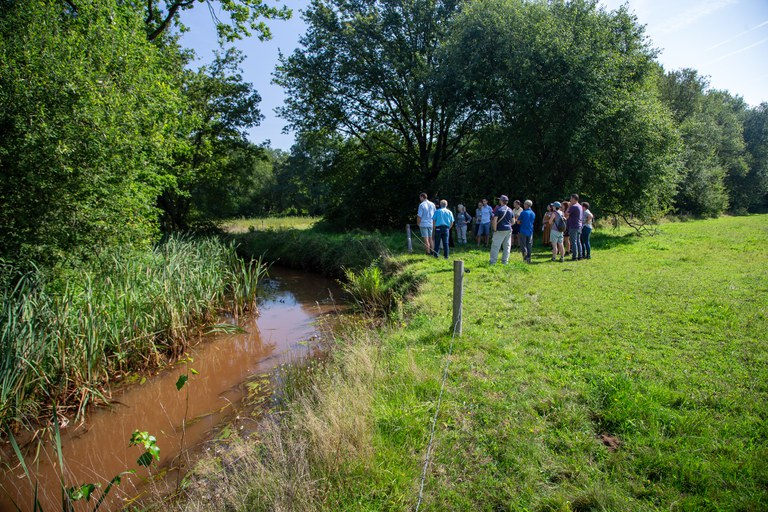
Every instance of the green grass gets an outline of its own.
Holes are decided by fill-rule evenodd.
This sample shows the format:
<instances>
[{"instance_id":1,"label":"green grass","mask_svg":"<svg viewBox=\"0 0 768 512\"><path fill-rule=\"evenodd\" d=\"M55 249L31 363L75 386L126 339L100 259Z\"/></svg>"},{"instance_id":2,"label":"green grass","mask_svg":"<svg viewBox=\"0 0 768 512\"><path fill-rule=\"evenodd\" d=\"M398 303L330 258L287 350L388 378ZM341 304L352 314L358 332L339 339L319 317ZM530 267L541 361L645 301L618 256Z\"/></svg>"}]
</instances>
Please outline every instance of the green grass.
<instances>
[{"instance_id":1,"label":"green grass","mask_svg":"<svg viewBox=\"0 0 768 512\"><path fill-rule=\"evenodd\" d=\"M227 232L233 234L240 234L252 231L272 231L286 229L309 229L321 219L320 217L304 216L267 216L258 218L248 218L232 219L224 222L222 227Z\"/></svg>"},{"instance_id":2,"label":"green grass","mask_svg":"<svg viewBox=\"0 0 768 512\"><path fill-rule=\"evenodd\" d=\"M597 231L593 236L593 260L552 264L547 250L536 249L533 265L523 265L516 253L510 265L489 267L487 252L472 248L456 253L466 264L463 337L456 339L436 429L432 463L427 474L422 510L621 511L704 510L768 510L768 301L768 216L753 216L664 224L657 236L640 238L627 231ZM341 345L336 370L328 369L306 399L283 416L282 433L249 449L252 478L240 483L222 509L373 510L413 510L443 369L450 346L452 263L414 255L397 257L403 269L421 282L420 293L405 302L406 321L383 329L378 337ZM319 431L340 443L332 464L315 438ZM282 475L290 475L290 489L277 490L264 484ZM264 468L281 455L279 471ZM344 442L349 438L370 444L361 447ZM344 407L329 407L335 394ZM345 426L357 418L356 428Z\"/></svg>"}]
</instances>

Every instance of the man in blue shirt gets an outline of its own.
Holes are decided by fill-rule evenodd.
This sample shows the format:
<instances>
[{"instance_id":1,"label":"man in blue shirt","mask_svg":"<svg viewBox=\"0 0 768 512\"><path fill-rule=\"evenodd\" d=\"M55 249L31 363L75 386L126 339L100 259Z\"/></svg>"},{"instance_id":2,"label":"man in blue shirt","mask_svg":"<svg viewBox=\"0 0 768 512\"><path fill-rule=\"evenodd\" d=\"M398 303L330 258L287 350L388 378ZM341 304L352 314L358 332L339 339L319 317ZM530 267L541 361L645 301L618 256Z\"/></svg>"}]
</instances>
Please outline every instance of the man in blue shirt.
<instances>
[{"instance_id":1,"label":"man in blue shirt","mask_svg":"<svg viewBox=\"0 0 768 512\"><path fill-rule=\"evenodd\" d=\"M532 202L531 200L525 200L523 211L519 214L517 223L520 227L519 229L520 243L523 259L527 263L531 263L531 255L532 251L535 213L531 210Z\"/></svg>"},{"instance_id":2,"label":"man in blue shirt","mask_svg":"<svg viewBox=\"0 0 768 512\"><path fill-rule=\"evenodd\" d=\"M436 259L439 255L441 244L443 245L445 259L448 259L449 247L449 232L454 223L454 214L447 208L448 204L446 200L440 200L440 207L434 214L433 219L435 238L435 244L434 255Z\"/></svg>"},{"instance_id":3,"label":"man in blue shirt","mask_svg":"<svg viewBox=\"0 0 768 512\"><path fill-rule=\"evenodd\" d=\"M502 264L507 264L509 259L511 239L511 228L514 217L513 210L507 206L508 198L506 195L500 195L499 200L500 204L497 208L491 221L491 227L493 231L490 253L490 265L496 264L500 248L502 251Z\"/></svg>"}]
</instances>

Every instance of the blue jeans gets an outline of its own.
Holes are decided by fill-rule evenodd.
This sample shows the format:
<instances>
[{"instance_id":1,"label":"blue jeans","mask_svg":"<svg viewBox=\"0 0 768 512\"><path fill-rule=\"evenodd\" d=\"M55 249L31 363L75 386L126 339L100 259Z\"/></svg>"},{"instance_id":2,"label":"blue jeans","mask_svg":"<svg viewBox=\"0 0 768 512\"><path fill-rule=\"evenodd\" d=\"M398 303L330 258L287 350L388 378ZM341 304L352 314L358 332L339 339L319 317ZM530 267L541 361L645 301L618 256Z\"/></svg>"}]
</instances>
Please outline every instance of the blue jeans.
<instances>
[{"instance_id":1,"label":"blue jeans","mask_svg":"<svg viewBox=\"0 0 768 512\"><path fill-rule=\"evenodd\" d=\"M590 237L593 227L584 225L582 229L581 235L582 257L591 258L591 250Z\"/></svg>"},{"instance_id":2,"label":"blue jeans","mask_svg":"<svg viewBox=\"0 0 768 512\"><path fill-rule=\"evenodd\" d=\"M449 226L435 226L435 241L434 256L438 257L442 243L444 251L444 256L447 260L449 251Z\"/></svg>"},{"instance_id":3,"label":"blue jeans","mask_svg":"<svg viewBox=\"0 0 768 512\"><path fill-rule=\"evenodd\" d=\"M532 249L533 241L533 236L520 233L519 236L521 250L523 257L524 261L530 262L531 260Z\"/></svg>"},{"instance_id":4,"label":"blue jeans","mask_svg":"<svg viewBox=\"0 0 768 512\"><path fill-rule=\"evenodd\" d=\"M569 228L569 234L571 246L572 259L582 259L582 249L580 235L581 237L581 229L577 228Z\"/></svg>"}]
</instances>

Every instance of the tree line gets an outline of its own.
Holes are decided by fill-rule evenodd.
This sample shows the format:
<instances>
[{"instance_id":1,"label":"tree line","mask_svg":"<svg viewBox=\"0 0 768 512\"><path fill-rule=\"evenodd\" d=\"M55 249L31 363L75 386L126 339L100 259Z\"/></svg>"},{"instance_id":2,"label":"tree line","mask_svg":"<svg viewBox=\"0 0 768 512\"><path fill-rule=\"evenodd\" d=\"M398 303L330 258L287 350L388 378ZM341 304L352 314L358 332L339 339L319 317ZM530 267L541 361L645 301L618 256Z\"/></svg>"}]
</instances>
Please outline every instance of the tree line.
<instances>
[{"instance_id":1,"label":"tree line","mask_svg":"<svg viewBox=\"0 0 768 512\"><path fill-rule=\"evenodd\" d=\"M750 108L740 97L709 88L707 78L690 69L667 71L656 61L657 52L634 15L625 7L610 12L593 0L551 1L489 0L470 2L447 0L370 1L318 0L304 13L309 28L295 53L283 57L276 77L289 93L283 114L300 136L291 154L307 167L296 172L320 191L327 217L341 226L398 224L412 218L418 191L473 204L480 198L504 192L519 198L533 198L540 207L575 191L596 206L597 212L652 222L668 212L707 216L765 208L768 186L766 161L768 104Z\"/></svg>"},{"instance_id":2,"label":"tree line","mask_svg":"<svg viewBox=\"0 0 768 512\"><path fill-rule=\"evenodd\" d=\"M249 142L246 131L261 120L258 92L242 78L243 55L225 43L210 64L192 70L192 53L180 45L184 11L202 4L187 0L128 2L121 0L0 0L0 259L41 264L88 259L93 252L120 245L149 246L164 233L189 230L222 218L285 212L325 215L331 223L343 228L399 225L413 217L416 193L423 190L459 202L502 192L533 199L538 206L576 191L595 206L597 215L614 214L651 222L670 212L707 216L765 208L768 188L768 104L750 108L740 97L710 88L706 78L691 69L667 71L658 64L652 42L627 7L610 12L592 0L555 1L493 0L314 0L303 14L308 26L297 50L283 57L274 75L288 95L281 114L298 135L290 153ZM288 18L291 12L253 0L212 1L229 15L217 25L223 43L254 33L262 39L270 36L264 20Z\"/></svg>"}]
</instances>

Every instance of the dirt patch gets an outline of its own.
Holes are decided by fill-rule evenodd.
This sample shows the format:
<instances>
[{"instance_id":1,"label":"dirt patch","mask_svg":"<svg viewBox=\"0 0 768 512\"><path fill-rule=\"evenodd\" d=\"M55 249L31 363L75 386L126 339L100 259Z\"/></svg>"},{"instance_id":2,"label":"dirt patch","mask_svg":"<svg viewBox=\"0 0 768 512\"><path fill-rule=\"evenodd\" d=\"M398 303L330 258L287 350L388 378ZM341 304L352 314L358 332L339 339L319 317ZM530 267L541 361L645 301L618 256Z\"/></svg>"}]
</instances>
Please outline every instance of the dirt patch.
<instances>
[{"instance_id":1,"label":"dirt patch","mask_svg":"<svg viewBox=\"0 0 768 512\"><path fill-rule=\"evenodd\" d=\"M614 452L619 448L622 443L617 437L604 433L597 436L597 438L601 441L604 446L606 446L609 451Z\"/></svg>"}]
</instances>

